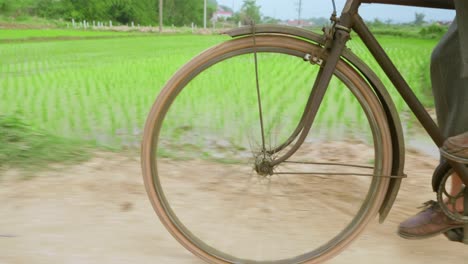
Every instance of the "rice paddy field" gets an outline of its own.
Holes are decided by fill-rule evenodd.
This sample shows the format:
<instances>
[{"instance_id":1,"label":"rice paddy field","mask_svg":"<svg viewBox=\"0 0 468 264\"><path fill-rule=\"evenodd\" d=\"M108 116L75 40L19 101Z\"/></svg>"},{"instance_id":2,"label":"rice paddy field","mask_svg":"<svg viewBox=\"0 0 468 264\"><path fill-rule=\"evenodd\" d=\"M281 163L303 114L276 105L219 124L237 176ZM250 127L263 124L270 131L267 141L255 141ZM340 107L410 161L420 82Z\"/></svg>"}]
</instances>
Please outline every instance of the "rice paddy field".
<instances>
[{"instance_id":1,"label":"rice paddy field","mask_svg":"<svg viewBox=\"0 0 468 264\"><path fill-rule=\"evenodd\" d=\"M0 30L0 40L36 37L52 37L49 41L29 41L17 43L0 42L0 116L20 115L30 126L54 135L90 143L96 146L117 149L138 147L147 114L156 97L169 78L183 65L200 52L230 38L220 35L181 35L135 34L129 37L127 33L122 33L125 37L120 38L118 33L91 33L92 37L111 34L114 38L73 40L66 41L54 39L59 36L82 36L83 32L59 32L48 30ZM175 136L182 130L201 120L212 124L210 129L223 129L231 131L236 135L242 135L243 125L226 128L225 121L235 116L243 116L247 122L255 122L258 111L240 107L241 101L253 107L256 101L250 102L247 95L237 89L228 89L230 85L255 88L253 57L239 57L228 65L219 64L209 71L210 78L201 76L195 80L201 88L185 95L175 105L179 106L168 123L168 131ZM295 123L283 121L289 117L293 120L299 118L307 95L313 83L310 76L317 72L308 65L289 58L275 58L259 55L260 87L276 87L262 94L266 109L273 109L270 120L284 113L285 119L279 120L267 129L274 130L279 123L288 129L294 128ZM429 108L432 104L429 76L429 63L431 51L438 40L381 36L379 40L420 98ZM356 128L366 121L363 115L358 113L359 103L350 99L351 93L337 89L327 93L328 106L321 109L319 121L328 127L341 126ZM389 89L401 113L407 113L406 105L396 94L392 86L357 37L349 43L349 47L375 70ZM403 114L404 127L413 126L410 116ZM297 104L280 104L284 98ZM264 66L267 60L274 67ZM349 120L350 112L354 119Z\"/></svg>"}]
</instances>

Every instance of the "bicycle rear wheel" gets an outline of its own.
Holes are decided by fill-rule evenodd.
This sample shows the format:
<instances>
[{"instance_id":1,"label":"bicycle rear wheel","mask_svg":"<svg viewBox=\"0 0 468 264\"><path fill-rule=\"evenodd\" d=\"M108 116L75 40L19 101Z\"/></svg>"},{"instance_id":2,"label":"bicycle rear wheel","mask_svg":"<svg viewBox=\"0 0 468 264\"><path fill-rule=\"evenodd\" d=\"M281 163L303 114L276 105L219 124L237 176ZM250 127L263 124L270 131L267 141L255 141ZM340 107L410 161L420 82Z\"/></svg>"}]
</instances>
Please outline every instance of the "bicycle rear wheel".
<instances>
[{"instance_id":1,"label":"bicycle rear wheel","mask_svg":"<svg viewBox=\"0 0 468 264\"><path fill-rule=\"evenodd\" d=\"M350 243L376 215L388 187L390 174L392 159L391 138L383 109L371 88L355 70L343 61L339 62L333 78L317 117L305 141L291 158L265 173L260 171L258 159L273 161L289 150L297 140L294 135L303 130L303 112L320 67L302 59L309 54L319 54L321 47L300 39L283 36L257 36L255 48L251 36L226 42L206 51L181 68L166 85L157 99L147 119L142 146L142 166L146 188L154 209L165 226L180 243L196 255L210 263L318 263L336 255ZM258 57L258 79L255 75L254 50ZM258 121L262 111L263 122ZM259 91L255 88L258 80Z\"/></svg>"}]
</instances>

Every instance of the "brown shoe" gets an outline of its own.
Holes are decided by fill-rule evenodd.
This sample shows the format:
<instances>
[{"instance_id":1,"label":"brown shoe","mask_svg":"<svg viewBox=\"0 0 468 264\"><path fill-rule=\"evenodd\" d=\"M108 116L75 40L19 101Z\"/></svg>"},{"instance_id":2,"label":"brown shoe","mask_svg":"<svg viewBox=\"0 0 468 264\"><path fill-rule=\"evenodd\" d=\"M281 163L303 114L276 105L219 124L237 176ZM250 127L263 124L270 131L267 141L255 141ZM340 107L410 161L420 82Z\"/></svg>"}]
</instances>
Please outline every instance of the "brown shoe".
<instances>
[{"instance_id":1,"label":"brown shoe","mask_svg":"<svg viewBox=\"0 0 468 264\"><path fill-rule=\"evenodd\" d=\"M433 201L429 201L424 204L426 208L422 211L416 215L401 223L398 230L398 234L402 237L408 239L422 239L427 238L441 234L453 229L459 228L463 227L463 223L455 221L447 217L442 211L439 206L437 202Z\"/></svg>"},{"instance_id":2,"label":"brown shoe","mask_svg":"<svg viewBox=\"0 0 468 264\"><path fill-rule=\"evenodd\" d=\"M468 163L468 132L452 137L448 138L444 143L443 147L440 150L441 154L448 159L461 163Z\"/></svg>"}]
</instances>

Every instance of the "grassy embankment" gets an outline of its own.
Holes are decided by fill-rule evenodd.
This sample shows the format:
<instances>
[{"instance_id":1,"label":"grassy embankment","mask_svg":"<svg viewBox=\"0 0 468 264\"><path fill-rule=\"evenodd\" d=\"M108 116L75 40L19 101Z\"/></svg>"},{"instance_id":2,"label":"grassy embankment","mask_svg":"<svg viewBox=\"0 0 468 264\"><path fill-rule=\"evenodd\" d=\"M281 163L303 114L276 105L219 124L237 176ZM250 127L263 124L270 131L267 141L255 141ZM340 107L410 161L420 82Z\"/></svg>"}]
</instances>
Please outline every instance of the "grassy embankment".
<instances>
[{"instance_id":1,"label":"grassy embankment","mask_svg":"<svg viewBox=\"0 0 468 264\"><path fill-rule=\"evenodd\" d=\"M126 32L104 31L82 30L53 29L25 29L21 30L15 29L2 29L0 37L0 43L23 42L30 42L61 40L71 40L92 39L120 37L131 36L141 36L145 33L133 32Z\"/></svg>"}]
</instances>

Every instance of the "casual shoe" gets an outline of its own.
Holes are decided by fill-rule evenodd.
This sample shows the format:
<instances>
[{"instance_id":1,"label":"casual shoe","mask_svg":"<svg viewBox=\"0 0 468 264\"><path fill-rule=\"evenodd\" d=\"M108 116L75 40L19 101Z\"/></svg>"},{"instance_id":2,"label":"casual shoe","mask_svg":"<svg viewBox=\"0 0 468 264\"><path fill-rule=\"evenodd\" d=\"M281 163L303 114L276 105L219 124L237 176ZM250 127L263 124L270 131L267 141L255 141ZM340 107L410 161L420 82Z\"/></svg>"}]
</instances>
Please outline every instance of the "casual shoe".
<instances>
[{"instance_id":1,"label":"casual shoe","mask_svg":"<svg viewBox=\"0 0 468 264\"><path fill-rule=\"evenodd\" d=\"M463 223L455 221L446 216L440 208L439 204L434 201L429 201L424 204L424 210L416 215L401 223L398 230L398 234L402 237L408 239L422 239L432 237L446 232L455 229L463 227Z\"/></svg>"},{"instance_id":2,"label":"casual shoe","mask_svg":"<svg viewBox=\"0 0 468 264\"><path fill-rule=\"evenodd\" d=\"M446 158L460 163L467 163L468 165L468 132L452 137L448 138L444 143L443 147L440 150L441 154Z\"/></svg>"}]
</instances>

